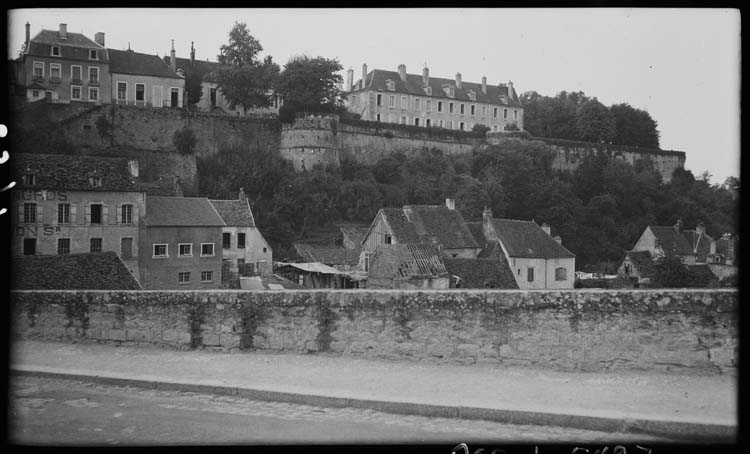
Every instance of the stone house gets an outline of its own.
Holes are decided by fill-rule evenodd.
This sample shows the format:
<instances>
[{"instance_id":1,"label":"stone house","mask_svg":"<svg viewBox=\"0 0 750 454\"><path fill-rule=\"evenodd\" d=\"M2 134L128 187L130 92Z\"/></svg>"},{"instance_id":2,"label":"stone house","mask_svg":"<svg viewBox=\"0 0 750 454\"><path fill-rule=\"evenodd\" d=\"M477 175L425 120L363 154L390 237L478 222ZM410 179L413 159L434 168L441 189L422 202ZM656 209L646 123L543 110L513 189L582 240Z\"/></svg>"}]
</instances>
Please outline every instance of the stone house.
<instances>
[{"instance_id":1,"label":"stone house","mask_svg":"<svg viewBox=\"0 0 750 454\"><path fill-rule=\"evenodd\" d=\"M208 200L211 204L223 221L221 250L224 263L228 263L230 272L245 276L257 274L262 275L272 273L273 265L273 252L271 247L257 227L247 198L244 191L240 188L238 200Z\"/></svg>"},{"instance_id":2,"label":"stone house","mask_svg":"<svg viewBox=\"0 0 750 454\"><path fill-rule=\"evenodd\" d=\"M129 49L124 51L109 49L112 94L111 98L114 103L128 105L156 107L183 107L183 100L185 85L184 77L179 75L157 56L135 52Z\"/></svg>"},{"instance_id":3,"label":"stone house","mask_svg":"<svg viewBox=\"0 0 750 454\"><path fill-rule=\"evenodd\" d=\"M142 289L135 277L122 261L115 251L72 254L43 256L22 256L14 257L12 261L13 274L11 288L15 290L136 290Z\"/></svg>"},{"instance_id":4,"label":"stone house","mask_svg":"<svg viewBox=\"0 0 750 454\"><path fill-rule=\"evenodd\" d=\"M378 245L401 244L424 244L437 246L443 257L450 258L476 258L481 249L480 245L476 242L461 214L455 207L454 199L446 199L446 205L406 205L401 208L383 208L379 210L362 242L362 252L360 260L360 268L368 272L371 257Z\"/></svg>"},{"instance_id":5,"label":"stone house","mask_svg":"<svg viewBox=\"0 0 750 454\"><path fill-rule=\"evenodd\" d=\"M444 290L450 288L450 276L443 262L440 252L436 246L427 244L400 244L379 244L372 255L370 268L367 279L367 288L378 289L395 289L406 290L439 289Z\"/></svg>"},{"instance_id":6,"label":"stone house","mask_svg":"<svg viewBox=\"0 0 750 454\"><path fill-rule=\"evenodd\" d=\"M649 251L655 260L666 255L677 255L685 265L692 265L699 263L705 263L716 254L716 244L713 238L706 233L704 225L700 222L694 230L685 230L680 219L673 227L665 226L647 226L633 247L632 251Z\"/></svg>"},{"instance_id":7,"label":"stone house","mask_svg":"<svg viewBox=\"0 0 750 454\"><path fill-rule=\"evenodd\" d=\"M181 289L192 290L220 288L222 281L222 252L219 248L222 237L222 230L226 225L207 198L165 197L148 197L146 199L146 215L141 219L139 240L141 253L139 259L141 283L144 289Z\"/></svg>"},{"instance_id":8,"label":"stone house","mask_svg":"<svg viewBox=\"0 0 750 454\"><path fill-rule=\"evenodd\" d=\"M138 161L121 158L107 158L91 156L58 155L15 153L11 160L14 177L17 183L12 191L13 231L11 245L12 255L57 255L112 251L116 252L135 277L139 275L139 221L146 211L145 204L146 195L138 178Z\"/></svg>"},{"instance_id":9,"label":"stone house","mask_svg":"<svg viewBox=\"0 0 750 454\"><path fill-rule=\"evenodd\" d=\"M31 39L30 32L31 24L27 23L25 44L22 54L16 62L16 83L24 87L27 101L32 102L41 100L66 103L73 101L96 103L111 103L111 89L109 73L109 60L108 51L105 47L104 33L96 33L93 41L82 34L67 32L67 24L60 24L58 30L42 30Z\"/></svg>"},{"instance_id":10,"label":"stone house","mask_svg":"<svg viewBox=\"0 0 750 454\"><path fill-rule=\"evenodd\" d=\"M485 124L492 131L502 131L513 125L523 131L523 109L512 82L488 85L486 77L482 77L482 83L464 82L459 72L453 79L430 77L428 67L424 68L422 74L407 74L405 65L399 65L396 71L376 69L369 72L365 63L362 68L362 78L355 83L352 69L348 70L345 89L346 95L346 106L348 111L361 116L363 120L470 131L477 124Z\"/></svg>"},{"instance_id":11,"label":"stone house","mask_svg":"<svg viewBox=\"0 0 750 454\"><path fill-rule=\"evenodd\" d=\"M483 215L481 235L476 227L472 228L476 236L481 236L481 241L485 246L478 258L490 258L507 261L519 289L570 289L574 288L575 270L575 255L563 246L560 237L551 237L551 228L545 224L541 227L532 221L497 219L493 218L491 209L485 209Z\"/></svg>"}]
</instances>

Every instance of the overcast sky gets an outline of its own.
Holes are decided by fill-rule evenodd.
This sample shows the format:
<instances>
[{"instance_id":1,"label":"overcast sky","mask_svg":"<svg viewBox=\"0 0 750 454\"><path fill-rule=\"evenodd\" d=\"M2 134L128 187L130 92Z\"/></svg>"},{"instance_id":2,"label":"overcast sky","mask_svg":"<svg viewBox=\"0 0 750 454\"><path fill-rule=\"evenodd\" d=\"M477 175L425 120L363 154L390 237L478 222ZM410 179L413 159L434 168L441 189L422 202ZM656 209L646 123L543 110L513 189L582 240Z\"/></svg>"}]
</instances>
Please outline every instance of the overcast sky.
<instances>
[{"instance_id":1,"label":"overcast sky","mask_svg":"<svg viewBox=\"0 0 750 454\"><path fill-rule=\"evenodd\" d=\"M178 57L189 57L190 42L195 41L196 58L214 60L235 21L245 22L253 36L265 47L262 55L271 55L282 66L292 55L303 54L339 59L345 69L354 68L356 81L361 77L361 67L395 70L400 63L406 64L407 72L420 74L425 62L432 76L452 78L460 71L464 81L479 82L484 74L492 84L512 80L517 92L534 91L551 97L561 91L582 91L608 105L626 103L649 112L659 125L661 148L686 151L686 167L697 175L707 170L713 175L712 182L722 183L727 176L739 176L740 20L739 10L715 9L267 9L20 9L9 12L8 36L9 56L16 56L25 37L24 23L30 22L32 38L43 28L56 30L61 22L67 24L69 32L81 32L92 39L97 31L106 32L106 47L165 55L173 38Z\"/></svg>"}]
</instances>

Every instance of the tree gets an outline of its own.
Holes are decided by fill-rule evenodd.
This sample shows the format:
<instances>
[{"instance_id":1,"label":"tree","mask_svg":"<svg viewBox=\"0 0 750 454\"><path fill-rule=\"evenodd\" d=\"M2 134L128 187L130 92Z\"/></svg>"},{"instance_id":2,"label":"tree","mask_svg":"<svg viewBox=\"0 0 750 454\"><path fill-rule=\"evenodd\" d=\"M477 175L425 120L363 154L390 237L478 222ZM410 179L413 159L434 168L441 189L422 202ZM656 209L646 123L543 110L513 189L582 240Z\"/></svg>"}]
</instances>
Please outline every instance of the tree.
<instances>
[{"instance_id":1,"label":"tree","mask_svg":"<svg viewBox=\"0 0 750 454\"><path fill-rule=\"evenodd\" d=\"M220 54L217 58L220 63L228 65L239 66L252 66L257 64L257 55L264 49L259 41L251 35L245 23L236 22L229 33L229 43L220 47Z\"/></svg>"},{"instance_id":2,"label":"tree","mask_svg":"<svg viewBox=\"0 0 750 454\"><path fill-rule=\"evenodd\" d=\"M173 143L178 152L185 154L189 154L193 152L193 150L197 143L197 139L192 129L186 127L175 131L173 135Z\"/></svg>"},{"instance_id":3,"label":"tree","mask_svg":"<svg viewBox=\"0 0 750 454\"><path fill-rule=\"evenodd\" d=\"M197 75L195 71L191 69L187 74L185 81L185 87L187 95L188 104L191 106L195 106L199 102L202 95L202 78Z\"/></svg>"},{"instance_id":4,"label":"tree","mask_svg":"<svg viewBox=\"0 0 750 454\"><path fill-rule=\"evenodd\" d=\"M656 286L668 288L679 288L690 287L692 283L692 276L687 267L683 265L679 257L672 255L658 258L654 265L654 269L653 280Z\"/></svg>"},{"instance_id":5,"label":"tree","mask_svg":"<svg viewBox=\"0 0 750 454\"><path fill-rule=\"evenodd\" d=\"M653 148L659 148L659 137L660 133L657 129L657 123L652 118L648 112L634 108L626 103L610 106L610 111L614 117L615 121L615 133L612 139L612 143L617 144Z\"/></svg>"},{"instance_id":6,"label":"tree","mask_svg":"<svg viewBox=\"0 0 750 454\"><path fill-rule=\"evenodd\" d=\"M336 112L342 109L343 104L340 98L338 87L344 80L338 72L343 68L337 59L328 59L319 56L314 58L304 55L292 57L286 64L283 71L279 76L275 87L277 92L283 97L285 111L298 111L302 110L324 112Z\"/></svg>"},{"instance_id":7,"label":"tree","mask_svg":"<svg viewBox=\"0 0 750 454\"><path fill-rule=\"evenodd\" d=\"M586 102L579 107L576 112L575 125L579 140L597 143L610 143L615 134L615 118L609 110L595 98Z\"/></svg>"},{"instance_id":8,"label":"tree","mask_svg":"<svg viewBox=\"0 0 750 454\"><path fill-rule=\"evenodd\" d=\"M490 131L490 127L486 125L480 123L476 123L472 128L472 131L476 133L481 137L485 137L486 133Z\"/></svg>"}]
</instances>

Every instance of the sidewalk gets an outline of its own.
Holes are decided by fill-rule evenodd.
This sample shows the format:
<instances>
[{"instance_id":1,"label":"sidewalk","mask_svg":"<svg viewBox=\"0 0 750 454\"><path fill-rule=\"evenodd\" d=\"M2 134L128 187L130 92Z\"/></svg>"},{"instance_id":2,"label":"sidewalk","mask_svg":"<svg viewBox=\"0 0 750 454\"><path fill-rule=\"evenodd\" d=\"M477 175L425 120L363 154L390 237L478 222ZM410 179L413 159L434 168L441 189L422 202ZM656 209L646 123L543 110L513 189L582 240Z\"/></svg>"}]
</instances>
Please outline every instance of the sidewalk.
<instances>
[{"instance_id":1,"label":"sidewalk","mask_svg":"<svg viewBox=\"0 0 750 454\"><path fill-rule=\"evenodd\" d=\"M60 376L117 385L241 395L253 399L283 401L312 405L367 408L396 413L489 420L517 424L549 425L626 433L641 433L690 440L734 442L737 431L737 378L733 376L690 376L652 372L574 373L485 365L467 366L387 361L323 355L276 354L252 352L229 353L202 351L180 351L147 347L20 341L11 345L10 370L40 376Z\"/></svg>"}]
</instances>

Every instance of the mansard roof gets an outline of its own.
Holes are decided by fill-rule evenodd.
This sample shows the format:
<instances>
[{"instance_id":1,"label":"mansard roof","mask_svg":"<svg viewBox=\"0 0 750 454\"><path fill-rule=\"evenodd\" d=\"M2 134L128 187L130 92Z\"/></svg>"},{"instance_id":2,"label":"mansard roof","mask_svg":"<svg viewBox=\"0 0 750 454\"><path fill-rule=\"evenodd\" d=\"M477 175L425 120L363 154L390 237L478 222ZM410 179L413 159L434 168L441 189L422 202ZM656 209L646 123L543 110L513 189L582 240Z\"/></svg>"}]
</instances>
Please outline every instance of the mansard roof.
<instances>
[{"instance_id":1,"label":"mansard roof","mask_svg":"<svg viewBox=\"0 0 750 454\"><path fill-rule=\"evenodd\" d=\"M12 261L12 289L21 290L140 290L141 286L119 257L116 252L110 252L38 256L26 256L14 257Z\"/></svg>"},{"instance_id":2,"label":"mansard roof","mask_svg":"<svg viewBox=\"0 0 750 454\"><path fill-rule=\"evenodd\" d=\"M128 158L112 158L92 156L25 153L15 153L10 161L13 166L14 178L17 182L16 189L27 189L97 191L125 191L142 192L143 188L138 178L132 176L129 169ZM22 175L32 175L36 178L34 184L25 184ZM93 186L90 177L101 177L101 186Z\"/></svg>"},{"instance_id":3,"label":"mansard roof","mask_svg":"<svg viewBox=\"0 0 750 454\"><path fill-rule=\"evenodd\" d=\"M461 88L456 87L456 80L429 76L428 85L431 89L431 95L426 94L422 74L406 74L406 81L402 80L398 72L378 69L374 69L365 76L364 89L406 94L437 98L441 98L459 101L485 103L516 107L522 107L515 91L509 94L509 88L506 84L500 85L487 84L487 93L483 93L481 83L469 82L462 82ZM445 92L443 87L454 86L454 97L449 97ZM395 90L388 90L387 80L393 81ZM475 92L475 101L469 98L469 91ZM356 88L353 92L361 91L363 88Z\"/></svg>"},{"instance_id":4,"label":"mansard roof","mask_svg":"<svg viewBox=\"0 0 750 454\"><path fill-rule=\"evenodd\" d=\"M255 227L254 218L249 203L245 200L216 200L212 199L208 201L211 203L227 226L234 227Z\"/></svg>"},{"instance_id":5,"label":"mansard roof","mask_svg":"<svg viewBox=\"0 0 750 454\"><path fill-rule=\"evenodd\" d=\"M207 198L173 197L150 197L146 196L146 216L142 219L147 227L222 227L227 226Z\"/></svg>"},{"instance_id":6,"label":"mansard roof","mask_svg":"<svg viewBox=\"0 0 750 454\"><path fill-rule=\"evenodd\" d=\"M170 66L166 64L161 58L155 55L146 54L135 52L131 50L121 50L109 49L110 65L110 72L123 74L149 76L156 77L178 79L182 79L179 75L172 71Z\"/></svg>"},{"instance_id":7,"label":"mansard roof","mask_svg":"<svg viewBox=\"0 0 750 454\"><path fill-rule=\"evenodd\" d=\"M509 257L540 258L574 258L575 255L556 241L546 233L533 221L528 221L501 219L493 219L494 228L502 244L508 252Z\"/></svg>"}]
</instances>

